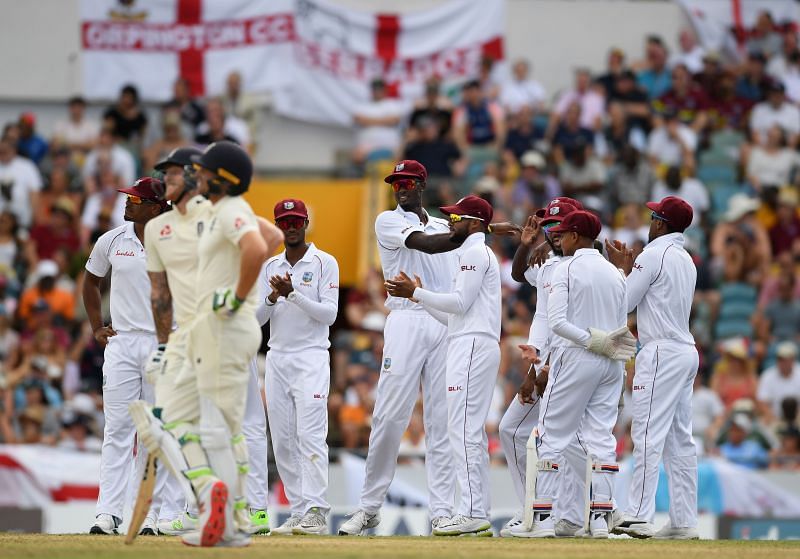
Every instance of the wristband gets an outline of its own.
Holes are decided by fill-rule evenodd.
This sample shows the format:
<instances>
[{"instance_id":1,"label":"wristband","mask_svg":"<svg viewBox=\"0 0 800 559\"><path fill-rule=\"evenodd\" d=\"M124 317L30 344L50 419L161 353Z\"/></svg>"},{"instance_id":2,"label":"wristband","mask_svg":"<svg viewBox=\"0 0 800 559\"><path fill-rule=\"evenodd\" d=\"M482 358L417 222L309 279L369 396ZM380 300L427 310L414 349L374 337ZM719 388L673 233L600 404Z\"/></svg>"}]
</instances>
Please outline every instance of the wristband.
<instances>
[{"instance_id":1,"label":"wristband","mask_svg":"<svg viewBox=\"0 0 800 559\"><path fill-rule=\"evenodd\" d=\"M493 228L491 224L490 223L487 227L487 232L491 234L493 233Z\"/></svg>"}]
</instances>

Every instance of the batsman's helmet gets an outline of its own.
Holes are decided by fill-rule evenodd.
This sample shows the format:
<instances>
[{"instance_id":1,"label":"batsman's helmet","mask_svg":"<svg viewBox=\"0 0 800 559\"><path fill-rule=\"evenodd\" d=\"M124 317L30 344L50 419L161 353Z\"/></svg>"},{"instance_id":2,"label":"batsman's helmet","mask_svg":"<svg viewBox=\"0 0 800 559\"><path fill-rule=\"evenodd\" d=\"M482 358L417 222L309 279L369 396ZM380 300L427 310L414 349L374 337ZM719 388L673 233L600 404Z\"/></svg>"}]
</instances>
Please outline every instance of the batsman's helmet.
<instances>
[{"instance_id":1,"label":"batsman's helmet","mask_svg":"<svg viewBox=\"0 0 800 559\"><path fill-rule=\"evenodd\" d=\"M253 164L248 154L238 145L229 141L219 141L211 144L200 154L192 157L193 162L215 174L220 182L227 185L227 189L222 189L226 194L232 196L240 195L248 190L253 174Z\"/></svg>"}]
</instances>

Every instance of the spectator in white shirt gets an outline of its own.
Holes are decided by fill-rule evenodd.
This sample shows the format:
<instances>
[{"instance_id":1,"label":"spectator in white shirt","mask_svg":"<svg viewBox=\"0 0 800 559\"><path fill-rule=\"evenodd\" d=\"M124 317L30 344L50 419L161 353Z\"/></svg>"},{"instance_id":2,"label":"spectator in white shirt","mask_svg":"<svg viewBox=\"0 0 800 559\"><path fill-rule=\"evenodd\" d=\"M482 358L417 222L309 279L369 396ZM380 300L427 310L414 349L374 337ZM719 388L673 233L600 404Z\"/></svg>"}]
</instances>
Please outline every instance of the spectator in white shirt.
<instances>
[{"instance_id":1,"label":"spectator in white shirt","mask_svg":"<svg viewBox=\"0 0 800 559\"><path fill-rule=\"evenodd\" d=\"M779 187L789 183L792 171L800 162L800 158L794 150L788 148L786 144L786 135L784 130L776 124L766 131L766 143L762 146L758 145L753 147L749 155L746 169L748 182L758 191L767 186Z\"/></svg>"},{"instance_id":2,"label":"spectator in white shirt","mask_svg":"<svg viewBox=\"0 0 800 559\"><path fill-rule=\"evenodd\" d=\"M787 135L787 141L790 148L797 145L798 136L800 132L800 109L785 99L785 89L782 83L773 83L770 87L766 101L756 104L752 111L749 120L753 142L762 145L766 144L766 136L769 129L776 125L780 126Z\"/></svg>"},{"instance_id":3,"label":"spectator in white shirt","mask_svg":"<svg viewBox=\"0 0 800 559\"><path fill-rule=\"evenodd\" d=\"M697 147L697 135L690 127L683 124L679 121L675 112L667 110L664 115L664 123L652 131L648 139L647 152L654 167L661 165L671 166L675 165L694 166L694 153Z\"/></svg>"},{"instance_id":4,"label":"spectator in white shirt","mask_svg":"<svg viewBox=\"0 0 800 559\"><path fill-rule=\"evenodd\" d=\"M703 375L697 374L694 381L692 399L692 434L698 449L698 455L703 455L708 448L713 446L713 440L716 432L724 419L725 408L718 394L703 384Z\"/></svg>"},{"instance_id":5,"label":"spectator in white shirt","mask_svg":"<svg viewBox=\"0 0 800 559\"><path fill-rule=\"evenodd\" d=\"M781 403L786 398L793 398L800 401L800 363L796 361L798 351L795 343L790 341L779 343L776 350L777 358L777 363L762 372L759 382L756 397L762 407L762 411L774 418L779 418L781 414Z\"/></svg>"},{"instance_id":6,"label":"spectator in white shirt","mask_svg":"<svg viewBox=\"0 0 800 559\"><path fill-rule=\"evenodd\" d=\"M710 209L710 199L708 191L704 184L696 178L689 176L683 176L680 166L672 166L667 169L664 179L657 182L654 187L652 195L652 201L659 201L668 196L676 196L686 201L693 208L693 217L691 226L696 226L700 224L701 216Z\"/></svg>"},{"instance_id":7,"label":"spectator in white shirt","mask_svg":"<svg viewBox=\"0 0 800 559\"><path fill-rule=\"evenodd\" d=\"M197 126L195 137L195 142L202 144L209 144L215 141L226 140L235 142L252 154L252 140L248 126L243 120L232 114L226 114L222 98L213 98L208 101L206 108L206 121Z\"/></svg>"},{"instance_id":8,"label":"spectator in white shirt","mask_svg":"<svg viewBox=\"0 0 800 559\"><path fill-rule=\"evenodd\" d=\"M101 130L97 146L88 153L82 171L86 192L90 194L99 190L97 179L100 169L100 160L108 160L113 173L119 177L123 185L134 183L136 176L136 162L129 151L118 145L109 126L104 126Z\"/></svg>"},{"instance_id":9,"label":"spectator in white shirt","mask_svg":"<svg viewBox=\"0 0 800 559\"><path fill-rule=\"evenodd\" d=\"M605 112L605 100L602 85L592 85L591 75L588 69L580 68L575 71L575 83L574 88L566 91L561 94L556 102L548 130L553 133L564 114L571 105L577 102L581 108L581 118L580 125L585 128L594 130L598 128Z\"/></svg>"},{"instance_id":10,"label":"spectator in white shirt","mask_svg":"<svg viewBox=\"0 0 800 559\"><path fill-rule=\"evenodd\" d=\"M519 112L522 108L527 106L535 111L541 110L546 100L546 93L544 87L537 81L530 77L530 67L528 61L521 59L515 62L512 68L512 78L502 84L500 98L501 104L511 115Z\"/></svg>"},{"instance_id":11,"label":"spectator in white shirt","mask_svg":"<svg viewBox=\"0 0 800 559\"><path fill-rule=\"evenodd\" d=\"M30 160L17 155L15 145L6 138L2 138L0 142L0 212L8 210L15 215L20 225L25 228L30 228L33 216L33 208L37 207L39 193L43 185L42 177L38 169Z\"/></svg>"},{"instance_id":12,"label":"spectator in white shirt","mask_svg":"<svg viewBox=\"0 0 800 559\"><path fill-rule=\"evenodd\" d=\"M86 102L82 97L77 96L70 99L68 103L69 119L57 122L54 129L54 141L58 141L64 143L72 150L83 152L87 152L92 149L97 141L100 131L100 124L98 120L86 118L85 114Z\"/></svg>"},{"instance_id":13,"label":"spectator in white shirt","mask_svg":"<svg viewBox=\"0 0 800 559\"><path fill-rule=\"evenodd\" d=\"M673 55L670 59L670 66L673 67L680 64L685 65L692 74L697 74L703 70L703 58L706 52L704 48L698 44L694 32L690 29L683 29L680 33L679 38L680 52Z\"/></svg>"},{"instance_id":14,"label":"spectator in white shirt","mask_svg":"<svg viewBox=\"0 0 800 559\"><path fill-rule=\"evenodd\" d=\"M784 33L782 39L782 48L780 52L772 56L769 61L766 69L768 74L781 82L786 72L788 66L793 62L790 61L800 53L800 49L798 43L798 37L796 31L789 27Z\"/></svg>"},{"instance_id":15,"label":"spectator in white shirt","mask_svg":"<svg viewBox=\"0 0 800 559\"><path fill-rule=\"evenodd\" d=\"M362 105L355 111L354 122L358 128L356 135L356 146L352 156L356 163L363 163L371 153L385 150L394 154L401 145L401 135L400 124L406 112L406 107L400 100L389 98L385 82L379 78L371 83L371 101Z\"/></svg>"}]
</instances>

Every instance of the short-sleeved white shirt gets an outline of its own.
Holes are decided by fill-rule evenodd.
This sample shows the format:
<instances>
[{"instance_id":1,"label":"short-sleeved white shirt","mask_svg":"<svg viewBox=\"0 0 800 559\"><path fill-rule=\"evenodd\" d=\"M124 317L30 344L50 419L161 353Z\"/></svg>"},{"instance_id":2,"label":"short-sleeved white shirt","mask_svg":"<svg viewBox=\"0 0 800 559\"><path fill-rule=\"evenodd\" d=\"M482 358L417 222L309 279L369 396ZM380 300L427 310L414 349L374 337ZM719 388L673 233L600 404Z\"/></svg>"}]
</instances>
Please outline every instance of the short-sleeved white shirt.
<instances>
[{"instance_id":1,"label":"short-sleeved white shirt","mask_svg":"<svg viewBox=\"0 0 800 559\"><path fill-rule=\"evenodd\" d=\"M252 231L259 232L256 216L247 202L240 196L225 196L210 208L202 220L198 222L199 237L198 250L198 265L196 277L197 287L197 309L199 314L212 311L213 294L217 288L235 288L239 278L241 255L238 244L242 237ZM254 313L257 303L257 287L255 283L247 295L245 305Z\"/></svg>"},{"instance_id":2,"label":"short-sleeved white shirt","mask_svg":"<svg viewBox=\"0 0 800 559\"><path fill-rule=\"evenodd\" d=\"M780 126L787 134L796 134L800 133L800 108L786 101L776 110L767 102L758 103L753 109L750 116L750 126L753 131L765 136L769 129L776 125Z\"/></svg>"},{"instance_id":3,"label":"short-sleeved white shirt","mask_svg":"<svg viewBox=\"0 0 800 559\"><path fill-rule=\"evenodd\" d=\"M436 292L448 292L452 290L454 275L458 258L456 251L437 254L428 254L405 247L405 241L413 233L418 231L427 234L435 234L449 232L449 223L443 219L429 216L426 225L421 222L418 215L412 212L406 212L399 205L395 210L382 212L376 220L375 228L384 279L393 279L401 270L413 278L415 274L419 276L425 289ZM402 298L387 296L386 307L392 310L409 309L422 309L421 305Z\"/></svg>"},{"instance_id":4,"label":"short-sleeved white shirt","mask_svg":"<svg viewBox=\"0 0 800 559\"><path fill-rule=\"evenodd\" d=\"M155 332L150 299L151 285L147 274L145 249L135 233L133 223L129 222L102 235L96 243L85 266L88 272L98 277L105 277L111 270L110 301L112 326L118 332L134 331Z\"/></svg>"},{"instance_id":5,"label":"short-sleeved white shirt","mask_svg":"<svg viewBox=\"0 0 800 559\"><path fill-rule=\"evenodd\" d=\"M800 364L795 361L791 375L787 378L780 375L777 366L770 367L763 372L760 377L757 391L757 398L758 400L769 404L775 417L781 417L781 402L786 398L794 398L800 401Z\"/></svg>"},{"instance_id":6,"label":"short-sleeved white shirt","mask_svg":"<svg viewBox=\"0 0 800 559\"><path fill-rule=\"evenodd\" d=\"M28 159L16 156L7 164L0 163L0 184L5 192L0 195L0 211L9 211L15 214L20 224L25 227L31 227L33 217L31 201L31 193L40 191L43 185L41 174L35 165Z\"/></svg>"}]
</instances>

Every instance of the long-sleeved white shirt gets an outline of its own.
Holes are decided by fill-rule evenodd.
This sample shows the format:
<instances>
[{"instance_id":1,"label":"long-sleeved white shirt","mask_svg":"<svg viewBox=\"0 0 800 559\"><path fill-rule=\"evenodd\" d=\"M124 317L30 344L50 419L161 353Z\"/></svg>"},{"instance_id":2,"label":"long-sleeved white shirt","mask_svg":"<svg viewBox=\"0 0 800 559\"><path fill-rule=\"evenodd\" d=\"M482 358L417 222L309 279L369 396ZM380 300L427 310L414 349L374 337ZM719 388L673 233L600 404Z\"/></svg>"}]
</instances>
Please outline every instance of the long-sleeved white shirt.
<instances>
[{"instance_id":1,"label":"long-sleeved white shirt","mask_svg":"<svg viewBox=\"0 0 800 559\"><path fill-rule=\"evenodd\" d=\"M329 326L335 322L338 310L339 288L339 271L338 264L334 257L316 248L312 243L302 258L292 267L287 260L285 251L267 261L262 268L259 284L261 301L256 314L260 324L271 322L269 345L270 349L282 352L297 352L310 349L328 349L330 345L329 338ZM279 297L275 304L271 304L265 299L273 291L269 284L270 278L276 275L284 276L288 272L292 280L293 291L288 298Z\"/></svg>"},{"instance_id":2,"label":"long-sleeved white shirt","mask_svg":"<svg viewBox=\"0 0 800 559\"><path fill-rule=\"evenodd\" d=\"M539 350L543 356L547 351L552 342L553 334L548 321L548 309L549 293L552 283L553 274L558 266L566 258L552 254L537 270L535 282L530 282L537 290L536 308L529 333L528 344Z\"/></svg>"},{"instance_id":3,"label":"long-sleeved white shirt","mask_svg":"<svg viewBox=\"0 0 800 559\"><path fill-rule=\"evenodd\" d=\"M655 340L667 340L694 345L695 341L689 329L689 320L696 282L697 270L690 256L684 249L685 239L683 233L672 233L660 237L649 243L636 259L633 269L626 279L628 313L637 308L637 325L640 342L644 345Z\"/></svg>"},{"instance_id":4,"label":"long-sleeved white shirt","mask_svg":"<svg viewBox=\"0 0 800 559\"><path fill-rule=\"evenodd\" d=\"M590 339L589 328L611 331L626 325L627 307L625 279L621 272L603 257L596 249L578 249L573 257L561 263L554 272L548 302L548 322L554 334L564 339L553 338L552 347L564 345L587 347Z\"/></svg>"},{"instance_id":5,"label":"long-sleeved white shirt","mask_svg":"<svg viewBox=\"0 0 800 559\"><path fill-rule=\"evenodd\" d=\"M499 265L493 252L485 245L485 233L472 233L459 250L458 262L455 272L454 287L452 293L438 293L422 288L417 288L413 295L425 309L448 313L448 337L476 335L486 335L499 341L501 326L501 289Z\"/></svg>"}]
</instances>

